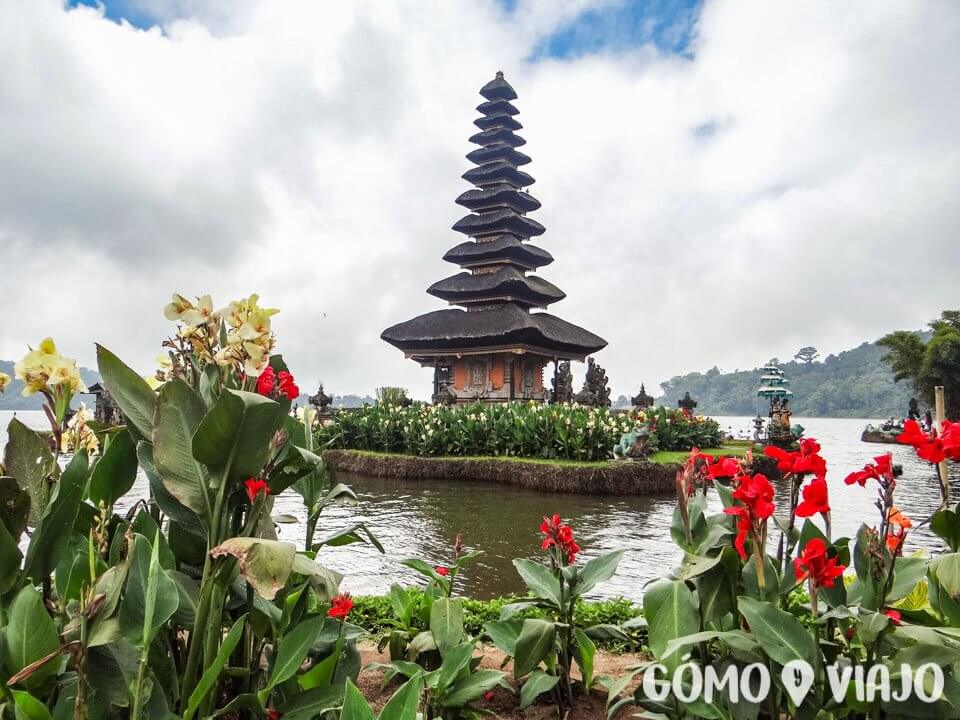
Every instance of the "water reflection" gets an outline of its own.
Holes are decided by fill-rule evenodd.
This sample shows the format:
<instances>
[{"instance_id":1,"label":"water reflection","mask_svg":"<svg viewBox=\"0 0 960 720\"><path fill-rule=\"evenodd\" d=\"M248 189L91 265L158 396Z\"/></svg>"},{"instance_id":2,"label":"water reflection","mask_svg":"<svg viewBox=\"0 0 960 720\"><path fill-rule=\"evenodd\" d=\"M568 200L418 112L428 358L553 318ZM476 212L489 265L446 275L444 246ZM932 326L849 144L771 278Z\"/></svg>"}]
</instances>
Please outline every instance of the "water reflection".
<instances>
[{"instance_id":1,"label":"water reflection","mask_svg":"<svg viewBox=\"0 0 960 720\"><path fill-rule=\"evenodd\" d=\"M594 590L593 597L623 596L638 599L646 582L667 573L680 559L668 533L674 504L672 496L652 497L585 496L544 493L495 484L436 481L398 481L343 474L339 479L351 485L359 496L359 504L331 506L324 514L317 532L318 538L356 522L365 521L388 549L385 556L369 546L356 545L323 550L320 561L345 574L344 588L355 593L383 593L392 582L417 583L420 577L399 563L405 557L421 557L435 564L447 563L457 532L463 533L465 545L485 551L479 562L468 570L462 590L480 599L525 590L510 561L517 556L536 557L540 538L537 530L541 516L556 512L573 523L585 559L618 548L626 551L618 575ZM819 439L828 462L834 534L853 536L861 523L877 524L874 487L845 486L842 478L877 455L890 450L905 471L897 486L897 505L917 521L926 518L939 505L939 487L935 468L917 459L911 448L860 443L859 438L866 419L798 419L810 436ZM298 524L280 526L280 538L302 545L305 515L298 496L289 491L276 499L275 512L296 515ZM915 549L917 540L938 552L941 547L924 527L913 532L906 550ZM722 427L750 430L750 418L718 418ZM120 512L146 493L146 481L141 476ZM953 463L950 471L954 503L960 494L960 465ZM35 427L43 427L42 413L19 413L20 419ZM2 436L11 413L0 413L0 446L6 441ZM778 488L778 502L786 502L786 488ZM719 502L711 492L711 511L719 511Z\"/></svg>"}]
</instances>

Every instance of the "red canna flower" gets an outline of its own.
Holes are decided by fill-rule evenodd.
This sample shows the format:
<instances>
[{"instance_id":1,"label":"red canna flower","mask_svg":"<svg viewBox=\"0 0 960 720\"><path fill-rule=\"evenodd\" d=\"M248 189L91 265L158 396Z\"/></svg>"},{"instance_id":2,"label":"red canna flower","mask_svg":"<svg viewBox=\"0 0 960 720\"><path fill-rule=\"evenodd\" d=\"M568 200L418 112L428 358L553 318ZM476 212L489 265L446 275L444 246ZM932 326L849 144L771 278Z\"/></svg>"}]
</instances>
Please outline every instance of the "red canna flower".
<instances>
[{"instance_id":1,"label":"red canna flower","mask_svg":"<svg viewBox=\"0 0 960 720\"><path fill-rule=\"evenodd\" d=\"M445 577L449 576L450 572L449 569L443 566L435 566L435 572L439 575Z\"/></svg>"},{"instance_id":2,"label":"red canna flower","mask_svg":"<svg viewBox=\"0 0 960 720\"><path fill-rule=\"evenodd\" d=\"M539 529L545 537L541 544L541 549L548 549L552 547L557 547L565 554L567 563L572 565L581 549L574 539L572 527L563 523L559 514L555 514L550 518L544 517Z\"/></svg>"},{"instance_id":3,"label":"red canna flower","mask_svg":"<svg viewBox=\"0 0 960 720\"><path fill-rule=\"evenodd\" d=\"M884 611L884 615L890 618L893 624L897 626L902 625L902 615L899 611L892 609L888 609Z\"/></svg>"},{"instance_id":4,"label":"red canna flower","mask_svg":"<svg viewBox=\"0 0 960 720\"><path fill-rule=\"evenodd\" d=\"M292 374L287 371L280 371L278 375L278 383L280 393L292 401L297 399L299 397L300 391L294 380Z\"/></svg>"},{"instance_id":5,"label":"red canna flower","mask_svg":"<svg viewBox=\"0 0 960 720\"><path fill-rule=\"evenodd\" d=\"M761 538L766 521L772 516L775 508L773 503L774 489L766 477L759 473L755 475L741 475L735 479L737 486L732 494L734 498L743 504L725 508L724 513L737 516L737 534L734 545L741 558L747 559L745 543L749 535L753 535L756 543Z\"/></svg>"},{"instance_id":6,"label":"red canna flower","mask_svg":"<svg viewBox=\"0 0 960 720\"><path fill-rule=\"evenodd\" d=\"M813 538L807 543L799 557L794 560L794 571L798 581L808 579L814 588L830 588L834 587L836 579L842 576L845 566L839 564L836 556L830 556L825 542L819 538Z\"/></svg>"},{"instance_id":7,"label":"red canna flower","mask_svg":"<svg viewBox=\"0 0 960 720\"><path fill-rule=\"evenodd\" d=\"M772 445L764 447L764 454L777 460L777 466L780 471L786 474L813 474L819 477L826 476L826 461L819 455L820 445L815 439L801 439L799 451L788 451Z\"/></svg>"},{"instance_id":8,"label":"red canna flower","mask_svg":"<svg viewBox=\"0 0 960 720\"><path fill-rule=\"evenodd\" d=\"M267 716L268 720L279 720L283 717L283 713L275 709L271 708L267 710Z\"/></svg>"},{"instance_id":9,"label":"red canna flower","mask_svg":"<svg viewBox=\"0 0 960 720\"><path fill-rule=\"evenodd\" d=\"M907 530L913 527L912 520L895 507L890 507L888 513L888 524L890 528L885 541L888 549L895 557L900 555L907 536Z\"/></svg>"},{"instance_id":10,"label":"red canna flower","mask_svg":"<svg viewBox=\"0 0 960 720\"><path fill-rule=\"evenodd\" d=\"M802 518L811 517L819 513L825 514L830 512L828 496L828 487L825 478L821 477L815 477L811 482L802 489L803 500L798 505L796 509L796 515Z\"/></svg>"},{"instance_id":11,"label":"red canna flower","mask_svg":"<svg viewBox=\"0 0 960 720\"><path fill-rule=\"evenodd\" d=\"M269 495L269 488L265 480L251 476L244 482L246 493L251 504L255 502L260 491L263 491L265 495Z\"/></svg>"},{"instance_id":12,"label":"red canna flower","mask_svg":"<svg viewBox=\"0 0 960 720\"><path fill-rule=\"evenodd\" d=\"M888 453L874 458L874 463L866 465L862 470L851 473L845 478L844 482L848 485L856 483L865 488L867 480L874 479L882 482L893 483L892 455Z\"/></svg>"},{"instance_id":13,"label":"red canna flower","mask_svg":"<svg viewBox=\"0 0 960 720\"><path fill-rule=\"evenodd\" d=\"M712 480L736 477L742 473L742 467L741 463L738 459L731 457L720 457L714 462L708 462L706 466L707 477Z\"/></svg>"},{"instance_id":14,"label":"red canna flower","mask_svg":"<svg viewBox=\"0 0 960 720\"><path fill-rule=\"evenodd\" d=\"M327 613L327 617L334 618L346 618L352 609L353 603L349 594L341 594L332 598L331 602L331 606Z\"/></svg>"},{"instance_id":15,"label":"red canna flower","mask_svg":"<svg viewBox=\"0 0 960 720\"><path fill-rule=\"evenodd\" d=\"M485 692L484 699L489 702L490 701L494 698L494 692L495 691L492 690Z\"/></svg>"},{"instance_id":16,"label":"red canna flower","mask_svg":"<svg viewBox=\"0 0 960 720\"><path fill-rule=\"evenodd\" d=\"M256 389L258 393L265 396L269 396L273 391L276 380L274 368L268 365L258 377Z\"/></svg>"}]
</instances>

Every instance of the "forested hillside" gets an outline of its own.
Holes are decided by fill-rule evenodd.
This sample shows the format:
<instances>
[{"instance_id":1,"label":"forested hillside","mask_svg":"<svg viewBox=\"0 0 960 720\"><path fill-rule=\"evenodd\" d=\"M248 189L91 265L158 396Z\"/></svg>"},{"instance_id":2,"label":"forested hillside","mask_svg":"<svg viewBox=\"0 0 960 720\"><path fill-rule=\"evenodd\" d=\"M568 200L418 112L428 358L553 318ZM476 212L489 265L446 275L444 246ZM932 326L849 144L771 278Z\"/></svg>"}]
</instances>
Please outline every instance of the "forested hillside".
<instances>
[{"instance_id":1,"label":"forested hillside","mask_svg":"<svg viewBox=\"0 0 960 720\"><path fill-rule=\"evenodd\" d=\"M891 369L880 359L886 350L872 343L864 343L855 349L828 356L821 362L789 361L780 365L788 378L794 394L791 404L796 416L883 418L893 415L904 416L911 393L910 382L894 383ZM715 367L703 373L697 372L674 377L661 385L664 395L657 401L673 407L686 390L699 402L698 412L715 415L752 415L767 407L767 402L756 397L761 368L723 373Z\"/></svg>"}]
</instances>

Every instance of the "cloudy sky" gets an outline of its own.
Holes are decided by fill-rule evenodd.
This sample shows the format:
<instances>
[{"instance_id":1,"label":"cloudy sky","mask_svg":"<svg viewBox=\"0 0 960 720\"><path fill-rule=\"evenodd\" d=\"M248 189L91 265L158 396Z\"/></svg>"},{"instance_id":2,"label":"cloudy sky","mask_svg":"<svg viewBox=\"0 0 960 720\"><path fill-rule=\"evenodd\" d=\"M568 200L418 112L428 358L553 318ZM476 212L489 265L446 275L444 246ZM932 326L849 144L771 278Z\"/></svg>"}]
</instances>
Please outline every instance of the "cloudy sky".
<instances>
[{"instance_id":1,"label":"cloudy sky","mask_svg":"<svg viewBox=\"0 0 960 720\"><path fill-rule=\"evenodd\" d=\"M836 353L892 329L920 327L944 308L960 307L960 3L930 1L770 2L651 0L497 0L477 1L109 0L100 6L53 0L0 0L0 276L3 282L0 358L14 359L47 334L88 367L94 364L93 340L103 342L146 373L169 326L161 312L171 293L212 293L218 305L254 291L282 310L275 323L282 350L304 388L363 393L385 384L408 386L419 397L428 395L431 376L378 338L383 328L443 304L423 292L430 283L458 271L440 256L463 238L449 228L464 212L452 201L463 189L478 89L501 68L519 93L518 105L546 234L537 242L557 257L542 273L569 295L550 310L607 338L610 346L599 354L616 396L693 369L752 367L772 356L789 357L803 344Z\"/></svg>"}]
</instances>

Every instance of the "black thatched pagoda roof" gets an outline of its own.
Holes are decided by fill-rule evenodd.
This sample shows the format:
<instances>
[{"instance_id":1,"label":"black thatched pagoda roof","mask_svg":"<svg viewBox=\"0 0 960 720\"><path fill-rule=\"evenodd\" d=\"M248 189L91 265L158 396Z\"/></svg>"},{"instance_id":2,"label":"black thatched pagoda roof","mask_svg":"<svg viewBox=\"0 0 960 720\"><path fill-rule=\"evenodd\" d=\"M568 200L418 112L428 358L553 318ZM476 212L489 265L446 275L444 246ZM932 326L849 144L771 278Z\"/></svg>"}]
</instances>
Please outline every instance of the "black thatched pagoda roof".
<instances>
[{"instance_id":1,"label":"black thatched pagoda roof","mask_svg":"<svg viewBox=\"0 0 960 720\"><path fill-rule=\"evenodd\" d=\"M528 269L534 269L553 263L553 257L549 252L531 244L524 243L513 235L505 234L483 242L468 241L454 247L443 256L444 260L465 267L489 265L493 262L512 263Z\"/></svg>"},{"instance_id":2,"label":"black thatched pagoda roof","mask_svg":"<svg viewBox=\"0 0 960 720\"><path fill-rule=\"evenodd\" d=\"M526 273L554 261L550 253L528 243L529 238L544 234L545 227L525 214L540 208L540 202L525 190L536 180L518 167L529 164L532 158L515 149L526 142L515 132L523 127L514 117L519 112L512 102L518 95L500 73L479 91L485 100L477 108L482 115L474 124L481 129L469 141L480 146L466 156L475 166L461 176L476 187L459 195L456 202L472 211L454 224L453 229L472 238L446 252L444 259L468 270L436 282L427 291L432 295L464 307L469 311L449 309L428 313L385 330L381 338L417 358L449 351L466 352L520 345L559 357L581 358L607 345L602 338L549 314L530 312L531 308L544 307L565 297L564 293L548 281Z\"/></svg>"},{"instance_id":3,"label":"black thatched pagoda roof","mask_svg":"<svg viewBox=\"0 0 960 720\"><path fill-rule=\"evenodd\" d=\"M544 312L532 313L513 303L506 303L497 307L470 312L459 309L444 309L425 314L386 329L380 337L413 357L432 354L436 351L492 350L519 347L556 355L581 359L590 353L605 347L606 341L591 332L555 316Z\"/></svg>"}]
</instances>

